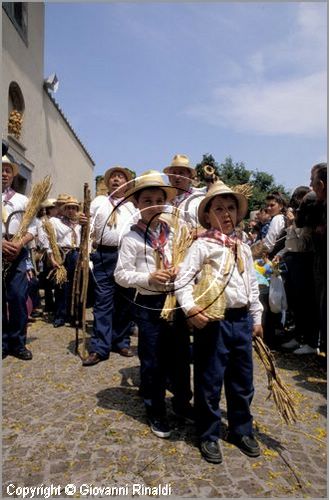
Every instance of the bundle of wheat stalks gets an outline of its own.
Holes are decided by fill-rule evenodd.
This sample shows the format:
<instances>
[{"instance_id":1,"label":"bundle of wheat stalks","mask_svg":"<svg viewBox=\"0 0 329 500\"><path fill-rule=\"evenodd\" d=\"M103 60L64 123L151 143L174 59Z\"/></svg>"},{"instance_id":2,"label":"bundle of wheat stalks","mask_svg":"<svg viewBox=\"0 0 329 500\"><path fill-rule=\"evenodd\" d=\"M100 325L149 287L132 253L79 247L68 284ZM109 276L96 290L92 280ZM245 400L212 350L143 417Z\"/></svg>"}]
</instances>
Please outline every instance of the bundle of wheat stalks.
<instances>
[{"instance_id":1,"label":"bundle of wheat stalks","mask_svg":"<svg viewBox=\"0 0 329 500\"><path fill-rule=\"evenodd\" d=\"M212 321L216 321L224 319L226 306L225 285L221 284L216 278L213 273L213 269L210 263L205 263L202 270L199 282L193 287L193 297L197 305L203 308L203 314L208 317Z\"/></svg>"},{"instance_id":2,"label":"bundle of wheat stalks","mask_svg":"<svg viewBox=\"0 0 329 500\"><path fill-rule=\"evenodd\" d=\"M266 369L268 380L268 386L270 393L268 397L272 395L276 406L281 416L287 424L296 422L298 418L294 400L286 384L282 380L276 369L273 356L271 352L260 337L253 337L253 346L260 360Z\"/></svg>"},{"instance_id":3,"label":"bundle of wheat stalks","mask_svg":"<svg viewBox=\"0 0 329 500\"><path fill-rule=\"evenodd\" d=\"M50 247L52 251L54 259L59 266L60 267L55 268L48 273L47 279L53 278L56 284L61 285L67 281L67 272L63 264L62 256L61 255L60 250L57 244L55 232L53 227L50 221L45 217L43 220L43 227L47 235L49 242Z\"/></svg>"},{"instance_id":4,"label":"bundle of wheat stalks","mask_svg":"<svg viewBox=\"0 0 329 500\"><path fill-rule=\"evenodd\" d=\"M243 184L241 184L233 186L232 189L233 191L237 193L242 194L247 198L250 198L252 195L253 187L251 184L247 183Z\"/></svg>"},{"instance_id":5,"label":"bundle of wheat stalks","mask_svg":"<svg viewBox=\"0 0 329 500\"><path fill-rule=\"evenodd\" d=\"M41 204L46 200L50 191L51 187L51 180L50 176L46 176L43 180L35 184L32 189L30 196L17 233L16 233L11 241L15 242L19 241L21 238L25 236L28 231L28 228L33 219L37 214L40 209Z\"/></svg>"},{"instance_id":6,"label":"bundle of wheat stalks","mask_svg":"<svg viewBox=\"0 0 329 500\"><path fill-rule=\"evenodd\" d=\"M193 238L189 229L185 226L179 226L178 216L176 216L176 220L174 232L173 246L172 253L172 266L177 267L183 260L186 252L193 242ZM173 317L174 310L176 305L176 298L174 292L172 292L167 295L160 317L168 321L172 321Z\"/></svg>"}]
</instances>

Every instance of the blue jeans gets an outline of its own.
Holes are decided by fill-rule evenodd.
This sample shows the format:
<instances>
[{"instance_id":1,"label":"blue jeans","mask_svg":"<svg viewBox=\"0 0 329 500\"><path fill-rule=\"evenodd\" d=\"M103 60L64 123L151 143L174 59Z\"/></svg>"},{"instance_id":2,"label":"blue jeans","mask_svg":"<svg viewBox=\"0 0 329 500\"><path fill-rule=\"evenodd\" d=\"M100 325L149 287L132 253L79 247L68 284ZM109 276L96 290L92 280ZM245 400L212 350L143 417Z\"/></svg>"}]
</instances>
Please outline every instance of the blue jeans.
<instances>
[{"instance_id":1,"label":"blue jeans","mask_svg":"<svg viewBox=\"0 0 329 500\"><path fill-rule=\"evenodd\" d=\"M66 254L64 265L67 271L67 282L60 286L55 284L55 319L60 319L64 321L69 321L73 319L71 315L71 306L72 296L73 280L75 268L78 257L78 250L72 250Z\"/></svg>"},{"instance_id":2,"label":"blue jeans","mask_svg":"<svg viewBox=\"0 0 329 500\"><path fill-rule=\"evenodd\" d=\"M139 328L138 347L138 353L141 365L140 370L141 383L140 392L144 399L147 413L151 416L164 416L166 412L165 397L167 381L170 380L172 392L174 396L173 403L175 407L187 405L192 397L190 386L190 364L189 333L183 325L176 322L172 325L159 317L166 297L163 293L158 295L138 295L135 310L135 320Z\"/></svg>"},{"instance_id":3,"label":"blue jeans","mask_svg":"<svg viewBox=\"0 0 329 500\"><path fill-rule=\"evenodd\" d=\"M27 308L26 304L28 296L28 282L26 272L27 249L23 248L16 260L12 263L9 271L5 279L3 277L2 288L2 345L3 353L23 350L26 343L26 330L28 318Z\"/></svg>"},{"instance_id":4,"label":"blue jeans","mask_svg":"<svg viewBox=\"0 0 329 500\"><path fill-rule=\"evenodd\" d=\"M93 263L93 275L95 284L94 291L95 298L94 305L94 320L93 331L88 351L97 353L104 358L108 358L111 350L118 350L130 346L130 332L132 317L133 302L132 304L134 289L125 289L116 284L114 280L114 272L118 257L118 252L114 251L108 252L98 250L90 256Z\"/></svg>"},{"instance_id":5,"label":"blue jeans","mask_svg":"<svg viewBox=\"0 0 329 500\"><path fill-rule=\"evenodd\" d=\"M250 405L254 394L253 379L252 348L252 320L246 308L228 310L224 320L209 323L203 330L195 330L194 339L194 402L198 435L201 440L217 441L220 435L221 413L219 405L223 383L225 387L229 431L238 435L252 435L252 416L250 412Z\"/></svg>"}]
</instances>

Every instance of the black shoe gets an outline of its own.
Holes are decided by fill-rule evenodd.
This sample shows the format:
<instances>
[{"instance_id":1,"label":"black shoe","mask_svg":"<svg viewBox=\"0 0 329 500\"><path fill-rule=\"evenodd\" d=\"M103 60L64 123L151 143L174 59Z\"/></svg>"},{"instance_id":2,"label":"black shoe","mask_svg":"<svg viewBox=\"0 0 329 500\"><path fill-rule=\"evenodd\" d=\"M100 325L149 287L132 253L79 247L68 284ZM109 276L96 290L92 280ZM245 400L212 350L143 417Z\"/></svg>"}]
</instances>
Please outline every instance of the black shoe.
<instances>
[{"instance_id":1,"label":"black shoe","mask_svg":"<svg viewBox=\"0 0 329 500\"><path fill-rule=\"evenodd\" d=\"M234 434L228 434L227 441L235 445L246 455L250 457L256 457L260 456L261 451L259 445L254 436L246 435L242 436Z\"/></svg>"},{"instance_id":2,"label":"black shoe","mask_svg":"<svg viewBox=\"0 0 329 500\"><path fill-rule=\"evenodd\" d=\"M223 458L222 455L218 442L212 441L202 441L200 444L200 448L201 454L205 460L211 463L218 464L222 463Z\"/></svg>"},{"instance_id":3,"label":"black shoe","mask_svg":"<svg viewBox=\"0 0 329 500\"><path fill-rule=\"evenodd\" d=\"M184 420L187 423L194 424L195 422L195 411L194 407L190 404L186 404L188 405L181 406L173 405L173 411L176 416L180 419Z\"/></svg>"},{"instance_id":4,"label":"black shoe","mask_svg":"<svg viewBox=\"0 0 329 500\"><path fill-rule=\"evenodd\" d=\"M13 351L12 354L15 357L22 360L31 360L33 357L32 352L27 349L28 348L24 348L18 351Z\"/></svg>"},{"instance_id":5,"label":"black shoe","mask_svg":"<svg viewBox=\"0 0 329 500\"><path fill-rule=\"evenodd\" d=\"M166 417L149 417L148 420L151 430L157 437L162 438L168 438L171 436L171 432L172 432L170 428L167 420Z\"/></svg>"}]
</instances>

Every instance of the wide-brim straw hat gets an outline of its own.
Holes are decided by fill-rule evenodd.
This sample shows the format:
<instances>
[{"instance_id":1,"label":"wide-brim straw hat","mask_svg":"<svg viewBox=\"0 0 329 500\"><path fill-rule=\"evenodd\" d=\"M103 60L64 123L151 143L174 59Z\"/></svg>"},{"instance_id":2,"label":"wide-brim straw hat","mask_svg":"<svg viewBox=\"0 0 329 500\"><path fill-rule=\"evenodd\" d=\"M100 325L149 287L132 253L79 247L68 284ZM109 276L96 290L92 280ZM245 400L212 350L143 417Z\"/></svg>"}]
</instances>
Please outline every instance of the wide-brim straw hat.
<instances>
[{"instance_id":1,"label":"wide-brim straw hat","mask_svg":"<svg viewBox=\"0 0 329 500\"><path fill-rule=\"evenodd\" d=\"M113 172L117 171L121 172L126 178L128 183L129 182L132 181L133 177L131 172L125 167L118 165L112 167L107 170L106 171L104 175L104 182L107 187L110 177Z\"/></svg>"},{"instance_id":2,"label":"wide-brim straw hat","mask_svg":"<svg viewBox=\"0 0 329 500\"><path fill-rule=\"evenodd\" d=\"M12 168L14 177L15 176L17 176L19 172L19 166L6 155L5 155L3 156L2 157L2 165L9 164Z\"/></svg>"},{"instance_id":3,"label":"wide-brim straw hat","mask_svg":"<svg viewBox=\"0 0 329 500\"><path fill-rule=\"evenodd\" d=\"M56 200L56 204L60 204L61 205L65 203L69 198L71 198L72 197L68 194L64 193L60 194L59 194Z\"/></svg>"},{"instance_id":4,"label":"wide-brim straw hat","mask_svg":"<svg viewBox=\"0 0 329 500\"><path fill-rule=\"evenodd\" d=\"M127 198L131 196L136 195L137 192L147 188L161 188L166 194L166 201L171 201L176 195L176 189L171 186L167 185L164 181L161 174L157 171L151 169L144 172L139 176L135 178L134 186L125 194Z\"/></svg>"},{"instance_id":5,"label":"wide-brim straw hat","mask_svg":"<svg viewBox=\"0 0 329 500\"><path fill-rule=\"evenodd\" d=\"M170 174L171 173L171 169L177 167L182 167L188 169L191 173L191 177L194 177L196 173L195 169L190 165L190 161L188 157L186 155L180 154L176 154L173 158L173 159L170 165L164 168L163 172L166 174Z\"/></svg>"},{"instance_id":6,"label":"wide-brim straw hat","mask_svg":"<svg viewBox=\"0 0 329 500\"><path fill-rule=\"evenodd\" d=\"M51 208L56 207L56 204L57 200L55 199L47 199L41 204L41 208Z\"/></svg>"},{"instance_id":7,"label":"wide-brim straw hat","mask_svg":"<svg viewBox=\"0 0 329 500\"><path fill-rule=\"evenodd\" d=\"M205 197L201 202L198 209L198 218L200 223L203 227L208 228L209 226L205 219L205 210L208 204L215 196L220 195L232 195L237 201L237 225L244 218L247 213L248 209L248 200L243 194L234 192L235 191L226 185L221 181L217 181L212 184Z\"/></svg>"},{"instance_id":8,"label":"wide-brim straw hat","mask_svg":"<svg viewBox=\"0 0 329 500\"><path fill-rule=\"evenodd\" d=\"M69 197L62 206L61 208L64 209L68 206L76 206L79 210L80 206L80 205L78 201L75 197Z\"/></svg>"}]
</instances>

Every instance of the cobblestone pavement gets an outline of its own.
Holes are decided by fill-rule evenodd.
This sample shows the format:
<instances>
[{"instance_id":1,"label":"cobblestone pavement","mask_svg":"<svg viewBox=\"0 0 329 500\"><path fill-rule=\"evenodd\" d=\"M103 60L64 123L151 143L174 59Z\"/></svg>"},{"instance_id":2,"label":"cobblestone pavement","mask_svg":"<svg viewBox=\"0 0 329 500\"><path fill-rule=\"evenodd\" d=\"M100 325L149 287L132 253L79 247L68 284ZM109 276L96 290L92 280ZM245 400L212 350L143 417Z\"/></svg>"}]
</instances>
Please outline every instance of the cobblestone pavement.
<instances>
[{"instance_id":1,"label":"cobblestone pavement","mask_svg":"<svg viewBox=\"0 0 329 500\"><path fill-rule=\"evenodd\" d=\"M301 415L300 423L291 426L282 423L272 401L267 399L267 380L263 367L255 360L255 382L256 392L252 407L257 435L263 454L255 459L248 458L232 445L221 440L224 462L220 465L209 464L200 458L193 425L184 425L169 412L174 431L170 440L159 439L151 433L145 419L142 401L138 395L139 364L137 356L128 359L113 353L109 360L92 367L82 367L80 359L74 355L74 329L67 327L55 329L43 320L37 320L28 330L29 346L33 352L33 360L28 363L8 356L3 362L3 497L7 497L7 486L12 483L16 486L60 485L62 497L67 497L63 486L72 482L79 488L73 497L84 497L90 487L111 487L114 497L115 487L125 487L131 496L133 483L153 487L170 484L172 496L226 498L257 498L272 497L291 498L326 498L326 370L319 357L276 353L275 357L282 377L296 394ZM132 343L136 351L137 338L133 336ZM224 425L225 427L225 402L223 397ZM90 486L80 491L82 483Z\"/></svg>"}]
</instances>

